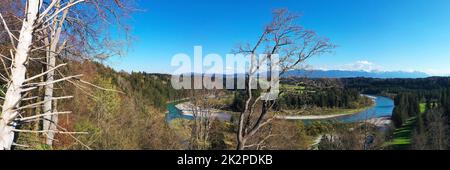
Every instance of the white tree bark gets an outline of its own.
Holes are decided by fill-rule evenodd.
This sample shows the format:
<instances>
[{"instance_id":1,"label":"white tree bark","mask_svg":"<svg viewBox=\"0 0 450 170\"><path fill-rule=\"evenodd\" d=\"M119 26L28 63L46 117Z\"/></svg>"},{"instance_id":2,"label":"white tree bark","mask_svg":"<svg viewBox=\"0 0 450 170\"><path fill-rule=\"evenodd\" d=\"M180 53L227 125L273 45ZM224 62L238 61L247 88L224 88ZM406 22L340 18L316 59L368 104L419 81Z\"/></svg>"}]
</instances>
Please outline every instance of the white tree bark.
<instances>
[{"instance_id":1,"label":"white tree bark","mask_svg":"<svg viewBox=\"0 0 450 170\"><path fill-rule=\"evenodd\" d=\"M55 75L54 69L47 74L47 78L46 81L48 84L45 86L45 90L44 101L46 101L43 105L43 110L44 114L48 114L52 112L53 110L52 103L54 83L49 83L47 82L53 82L54 80L54 73ZM51 130L57 130L55 129L51 129L51 127L56 127L51 125L58 122L54 122L54 117L58 116L56 115L47 115L49 116L44 116L43 125L43 130L47 130L50 132L46 133L46 137L47 135L46 143L47 145L52 146L54 137L54 133L51 132ZM50 50L49 54L51 55L47 56L47 70L50 69L54 68L56 63L56 56Z\"/></svg>"},{"instance_id":2,"label":"white tree bark","mask_svg":"<svg viewBox=\"0 0 450 170\"><path fill-rule=\"evenodd\" d=\"M8 86L3 105L0 123L0 149L10 150L13 143L14 137L14 130L16 125L14 121L17 117L19 113L16 109L19 105L22 98L22 86L25 80L25 74L27 70L25 63L27 62L30 49L32 43L33 35L35 28L35 23L38 17L41 0L29 0L27 3L26 13L26 17L23 22L15 54L12 60L11 81Z\"/></svg>"},{"instance_id":3,"label":"white tree bark","mask_svg":"<svg viewBox=\"0 0 450 170\"><path fill-rule=\"evenodd\" d=\"M47 70L50 70L47 74L46 78L47 85L45 86L45 90L44 101L47 101L43 105L43 110L44 114L49 114L56 110L56 105L57 104L53 105L53 97L54 83L50 83L54 81L55 70L56 64L56 58L64 47L64 44L58 44L60 43L62 28L70 8L66 8L63 13L61 17L57 17L52 21L54 22L52 31L48 41L49 45L47 52ZM49 115L44 117L43 126L43 130L48 131L47 135L46 144L52 147L55 135L54 131L57 131L58 115ZM61 6L59 1L55 10L59 10ZM72 4L74 0L70 0L67 4ZM58 45L60 46L58 50Z\"/></svg>"}]
</instances>

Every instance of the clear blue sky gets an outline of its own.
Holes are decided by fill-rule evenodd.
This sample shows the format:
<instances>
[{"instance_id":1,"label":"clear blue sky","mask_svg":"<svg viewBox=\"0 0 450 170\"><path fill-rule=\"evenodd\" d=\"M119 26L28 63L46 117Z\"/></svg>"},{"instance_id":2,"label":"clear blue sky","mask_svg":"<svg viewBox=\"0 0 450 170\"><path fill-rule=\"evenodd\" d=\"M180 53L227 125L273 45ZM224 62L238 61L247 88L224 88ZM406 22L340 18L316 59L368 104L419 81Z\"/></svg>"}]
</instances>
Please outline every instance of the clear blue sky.
<instances>
[{"instance_id":1,"label":"clear blue sky","mask_svg":"<svg viewBox=\"0 0 450 170\"><path fill-rule=\"evenodd\" d=\"M136 12L130 22L133 28L132 34L137 40L132 45L125 57L111 59L108 63L117 70L171 73L175 68L170 66L172 56L178 53L186 53L193 56L193 45L203 45L203 53L217 53L224 56L239 43L252 42L256 41L263 28L271 19L271 10L278 8L285 8L303 15L299 22L305 27L316 31L319 35L329 37L333 43L339 46L334 53L321 56L311 59L308 63L315 68L334 69L365 69L417 71L421 71L437 75L450 74L450 0L445 0L140 0L137 4L146 12Z\"/></svg>"}]
</instances>

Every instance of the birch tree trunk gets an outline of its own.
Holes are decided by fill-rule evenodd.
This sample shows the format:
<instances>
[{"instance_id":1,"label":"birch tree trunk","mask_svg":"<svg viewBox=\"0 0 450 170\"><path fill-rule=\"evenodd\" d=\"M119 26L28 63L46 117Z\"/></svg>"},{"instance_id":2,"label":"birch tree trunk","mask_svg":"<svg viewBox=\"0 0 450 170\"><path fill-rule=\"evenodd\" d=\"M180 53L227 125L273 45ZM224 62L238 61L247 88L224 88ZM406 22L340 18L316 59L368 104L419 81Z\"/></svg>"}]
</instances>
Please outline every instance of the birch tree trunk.
<instances>
[{"instance_id":1,"label":"birch tree trunk","mask_svg":"<svg viewBox=\"0 0 450 170\"><path fill-rule=\"evenodd\" d=\"M53 132L57 131L58 115L50 115L56 108L56 100L54 106L52 98L53 98L54 83L50 83L54 81L55 70L52 69L56 67L56 58L64 47L64 42L57 50L61 37L62 28L66 18L69 11L68 7L63 13L61 17L53 20L53 28L50 36L48 41L45 42L49 44L47 53L47 70L51 70L46 74L47 80L46 78L47 85L45 86L43 110L44 114L48 114L48 116L44 116L43 125L43 130L48 131L46 134L47 137L46 142L47 145L52 146L53 144L55 133ZM58 10L61 8L59 3L56 8ZM71 4L74 2L71 0L67 3Z\"/></svg>"},{"instance_id":2,"label":"birch tree trunk","mask_svg":"<svg viewBox=\"0 0 450 170\"><path fill-rule=\"evenodd\" d=\"M16 124L14 119L18 116L19 112L16 110L22 98L22 86L25 80L25 74L27 70L25 65L28 59L30 48L32 44L33 35L35 28L35 23L37 19L39 11L40 4L40 0L29 0L27 3L26 13L26 17L23 21L19 39L14 57L12 57L11 80L8 86L3 105L0 123L0 149L9 150L13 144L14 136L14 131Z\"/></svg>"},{"instance_id":3,"label":"birch tree trunk","mask_svg":"<svg viewBox=\"0 0 450 170\"><path fill-rule=\"evenodd\" d=\"M45 86L45 91L43 109L44 114L48 114L52 113L53 108L52 107L52 103L54 83L50 83ZM52 146L53 141L54 133L50 132L51 130L57 130L55 129L51 129L53 123L58 123L53 121L55 115L48 115L43 117L44 118L43 123L43 130L47 131L48 130L49 132L46 132L47 137L46 142L47 145ZM54 68L56 63L56 59L53 53L49 52L50 54L47 58L47 70ZM54 71L50 71L47 75L46 83L54 81Z\"/></svg>"}]
</instances>

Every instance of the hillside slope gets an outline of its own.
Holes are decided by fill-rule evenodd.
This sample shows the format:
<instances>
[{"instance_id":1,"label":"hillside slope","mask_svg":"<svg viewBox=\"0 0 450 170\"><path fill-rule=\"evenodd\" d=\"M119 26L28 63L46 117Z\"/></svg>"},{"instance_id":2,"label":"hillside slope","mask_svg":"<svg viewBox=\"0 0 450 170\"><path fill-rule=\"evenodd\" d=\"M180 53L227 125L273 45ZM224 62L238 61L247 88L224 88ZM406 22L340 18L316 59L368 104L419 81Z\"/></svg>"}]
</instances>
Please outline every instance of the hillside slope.
<instances>
[{"instance_id":1,"label":"hillside slope","mask_svg":"<svg viewBox=\"0 0 450 170\"><path fill-rule=\"evenodd\" d=\"M88 132L88 135L76 135L58 134L55 140L53 149L179 149L181 145L176 141L172 141L174 133L171 130L165 123L165 103L183 95L179 92L175 91L170 85L170 75L139 73L133 73L117 72L99 63L86 61L81 63L79 62L70 61L68 68L63 71L65 75L83 74L82 80L93 84L83 83L69 83L59 84L55 90L58 96L67 95L73 95L73 99L58 102L58 110L63 111L72 111L71 114L59 116L59 126L70 131ZM21 134L18 138L19 143L41 143L29 141L39 141L43 139L43 135L27 134ZM52 149L44 145L38 145L27 148L16 148L19 149ZM39 124L31 124L21 129L27 129L32 130L40 126Z\"/></svg>"}]
</instances>

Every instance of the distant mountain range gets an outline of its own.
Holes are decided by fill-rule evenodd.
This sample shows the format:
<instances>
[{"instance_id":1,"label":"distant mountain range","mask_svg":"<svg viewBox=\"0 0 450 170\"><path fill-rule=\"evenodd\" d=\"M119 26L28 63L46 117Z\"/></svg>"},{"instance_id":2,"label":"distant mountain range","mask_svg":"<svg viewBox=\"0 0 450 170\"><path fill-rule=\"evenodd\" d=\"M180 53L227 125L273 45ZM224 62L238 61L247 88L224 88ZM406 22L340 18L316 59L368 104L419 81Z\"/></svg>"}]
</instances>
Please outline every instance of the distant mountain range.
<instances>
[{"instance_id":1,"label":"distant mountain range","mask_svg":"<svg viewBox=\"0 0 450 170\"><path fill-rule=\"evenodd\" d=\"M356 77L379 78L425 78L431 76L427 74L422 72L414 71L416 72L394 71L357 71L335 70L293 70L287 72L282 76L285 77L298 77L321 78L349 78Z\"/></svg>"},{"instance_id":2,"label":"distant mountain range","mask_svg":"<svg viewBox=\"0 0 450 170\"><path fill-rule=\"evenodd\" d=\"M296 77L319 78L352 78L356 77L375 78L422 78L433 77L427 73L416 71L412 72L402 71L365 71L337 70L291 70L283 74L282 77ZM242 73L238 73L233 75L223 75L227 77L233 76L236 77L243 77L246 75ZM190 73L191 75L196 76L208 76L208 75L212 76L213 74Z\"/></svg>"}]
</instances>

